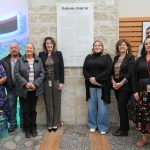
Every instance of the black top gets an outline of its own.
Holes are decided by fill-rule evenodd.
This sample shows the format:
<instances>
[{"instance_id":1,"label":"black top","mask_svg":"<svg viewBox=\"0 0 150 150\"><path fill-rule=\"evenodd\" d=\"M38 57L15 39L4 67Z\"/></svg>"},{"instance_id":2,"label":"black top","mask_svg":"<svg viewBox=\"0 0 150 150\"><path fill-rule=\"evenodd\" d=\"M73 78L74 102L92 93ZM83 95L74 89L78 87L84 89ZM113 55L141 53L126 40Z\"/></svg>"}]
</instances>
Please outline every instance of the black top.
<instances>
[{"instance_id":1,"label":"black top","mask_svg":"<svg viewBox=\"0 0 150 150\"><path fill-rule=\"evenodd\" d=\"M139 57L136 61L134 68L133 74L132 83L133 92L136 93L134 92L138 92L142 89L140 89L143 83L147 81L144 79L150 79L149 72L147 67L146 58L144 57ZM148 62L148 65L150 71L150 62Z\"/></svg>"},{"instance_id":2,"label":"black top","mask_svg":"<svg viewBox=\"0 0 150 150\"><path fill-rule=\"evenodd\" d=\"M85 61L83 67L83 73L85 80L87 93L87 99L88 99L90 95L89 94L89 90L88 92L89 87L99 88L102 88L102 98L106 103L110 103L110 79L112 67L112 61L110 55L106 54L102 54L101 53L97 54L89 54L85 59ZM95 78L98 83L104 85L101 87L100 86L91 84L89 80L90 77L95 77Z\"/></svg>"},{"instance_id":3,"label":"black top","mask_svg":"<svg viewBox=\"0 0 150 150\"><path fill-rule=\"evenodd\" d=\"M54 76L55 80L59 80L59 83L64 83L64 65L62 53L60 51L56 51L51 54L53 55L51 55L54 62ZM40 59L41 58L43 65L45 65L45 63L48 57L48 53L46 52L40 52L39 55Z\"/></svg>"},{"instance_id":4,"label":"black top","mask_svg":"<svg viewBox=\"0 0 150 150\"><path fill-rule=\"evenodd\" d=\"M110 76L112 64L111 58L108 54L104 55L101 55L100 53L98 54L91 54L86 57L83 68L83 74L85 78L88 82L90 87L99 87L96 85L94 85L90 83L89 78L91 77L95 77L97 82L103 85L103 82L109 78Z\"/></svg>"}]
</instances>

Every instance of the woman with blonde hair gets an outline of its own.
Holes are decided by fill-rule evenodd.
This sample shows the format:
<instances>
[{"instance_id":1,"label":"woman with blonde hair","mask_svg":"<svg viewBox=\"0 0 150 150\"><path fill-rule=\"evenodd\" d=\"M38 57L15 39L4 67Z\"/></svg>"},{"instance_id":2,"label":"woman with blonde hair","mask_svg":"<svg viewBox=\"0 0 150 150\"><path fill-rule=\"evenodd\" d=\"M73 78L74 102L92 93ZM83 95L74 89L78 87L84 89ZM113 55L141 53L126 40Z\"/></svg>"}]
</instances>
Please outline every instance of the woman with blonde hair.
<instances>
[{"instance_id":1,"label":"woman with blonde hair","mask_svg":"<svg viewBox=\"0 0 150 150\"><path fill-rule=\"evenodd\" d=\"M109 126L108 111L108 105L110 102L110 92L111 84L110 80L111 74L112 65L112 61L110 56L104 52L104 47L102 42L97 40L93 43L93 45L92 54L87 55L84 62L83 69L83 74L85 79L87 99L88 101L88 127L90 128L90 132L95 132L97 128L101 134L106 134L108 130Z\"/></svg>"}]
</instances>

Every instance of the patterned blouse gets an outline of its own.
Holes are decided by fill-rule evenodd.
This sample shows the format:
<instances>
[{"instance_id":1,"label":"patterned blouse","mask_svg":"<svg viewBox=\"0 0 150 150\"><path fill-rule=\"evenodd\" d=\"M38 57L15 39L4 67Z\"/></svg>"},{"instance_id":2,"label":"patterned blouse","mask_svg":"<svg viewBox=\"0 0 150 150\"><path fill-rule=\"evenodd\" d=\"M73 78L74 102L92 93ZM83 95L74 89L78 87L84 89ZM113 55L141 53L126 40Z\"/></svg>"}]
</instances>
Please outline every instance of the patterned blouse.
<instances>
[{"instance_id":1,"label":"patterned blouse","mask_svg":"<svg viewBox=\"0 0 150 150\"><path fill-rule=\"evenodd\" d=\"M0 107L3 107L1 108L6 107L4 106L7 99L6 98L6 92L4 86L0 84ZM0 65L0 78L6 77L6 73L1 63Z\"/></svg>"}]
</instances>

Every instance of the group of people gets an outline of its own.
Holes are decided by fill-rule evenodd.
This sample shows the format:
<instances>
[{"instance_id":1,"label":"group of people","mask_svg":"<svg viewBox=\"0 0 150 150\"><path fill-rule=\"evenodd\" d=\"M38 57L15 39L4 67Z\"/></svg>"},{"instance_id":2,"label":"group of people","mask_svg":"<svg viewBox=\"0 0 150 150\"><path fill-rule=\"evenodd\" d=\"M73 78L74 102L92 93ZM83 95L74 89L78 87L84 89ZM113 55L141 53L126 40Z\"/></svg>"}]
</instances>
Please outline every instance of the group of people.
<instances>
[{"instance_id":1,"label":"group of people","mask_svg":"<svg viewBox=\"0 0 150 150\"><path fill-rule=\"evenodd\" d=\"M128 111L127 104L132 95L134 96L135 106L135 112L134 121L136 129L141 133L141 137L136 144L138 146L143 146L147 144L150 133L150 35L147 36L142 46L141 52L141 56L135 60L134 56L131 53L131 45L129 41L125 39L120 39L116 44L116 54L113 61L109 54L105 52L103 43L97 39L93 44L92 53L86 56L83 66L83 74L85 79L86 93L86 97L88 101L88 127L90 128L90 132L95 132L97 129L102 135L107 133L109 128L109 104L111 103L110 92L113 87L117 102L120 121L120 127L112 134L115 136L128 136L129 126ZM10 125L8 132L11 133L15 131L18 126L16 116L17 108L17 100L19 97L20 105L20 116L21 125L25 132L25 137L28 138L37 136L37 131L36 118L37 114L36 109L38 94L44 93L47 121L47 128L49 132L56 131L59 127L60 121L61 99L61 90L63 89L64 79L64 65L62 53L57 50L55 40L51 37L46 37L43 42L43 51L39 53L39 57L35 53L35 46L31 43L26 44L25 49L25 55L21 56L19 45L13 42L10 46L10 54L2 59L0 65L0 108L7 112ZM7 90L7 95L5 92L5 86Z\"/></svg>"},{"instance_id":2,"label":"group of people","mask_svg":"<svg viewBox=\"0 0 150 150\"><path fill-rule=\"evenodd\" d=\"M83 67L83 73L85 80L86 91L86 95L88 102L88 126L91 133L95 132L97 129L102 135L108 133L109 123L109 112L108 107L111 102L110 96L110 92L113 87L115 95L117 101L120 123L119 128L112 134L115 136L128 136L129 127L128 108L128 103L132 96L134 97L135 109L134 117L133 121L137 130L141 135L140 139L137 141L136 146L140 147L146 145L148 142L150 134L150 35L147 35L142 47L141 52L141 56L136 59L131 53L131 45L129 41L125 39L121 39L117 41L116 46L116 53L113 62L109 54L105 53L104 47L102 41L95 41L93 44L92 53L86 56ZM146 30L150 30L150 28Z\"/></svg>"},{"instance_id":3,"label":"group of people","mask_svg":"<svg viewBox=\"0 0 150 150\"><path fill-rule=\"evenodd\" d=\"M63 89L64 79L64 66L62 54L60 51L57 51L56 44L55 40L51 37L45 37L43 44L43 52L40 52L38 57L35 53L35 46L31 43L27 43L25 47L25 55L21 56L20 51L20 46L16 43L12 43L10 46L10 54L7 56L1 59L0 64L0 108L7 114L10 125L8 129L8 133L12 133L18 128L16 116L17 110L17 99L19 99L20 105L20 124L23 129L25 133L26 138L34 137L38 135L37 130L36 119L37 113L36 111L37 101L39 94L44 93L46 108L47 124L47 128L49 132L56 131L59 127L60 123L61 91ZM6 95L5 87L7 91Z\"/></svg>"}]
</instances>

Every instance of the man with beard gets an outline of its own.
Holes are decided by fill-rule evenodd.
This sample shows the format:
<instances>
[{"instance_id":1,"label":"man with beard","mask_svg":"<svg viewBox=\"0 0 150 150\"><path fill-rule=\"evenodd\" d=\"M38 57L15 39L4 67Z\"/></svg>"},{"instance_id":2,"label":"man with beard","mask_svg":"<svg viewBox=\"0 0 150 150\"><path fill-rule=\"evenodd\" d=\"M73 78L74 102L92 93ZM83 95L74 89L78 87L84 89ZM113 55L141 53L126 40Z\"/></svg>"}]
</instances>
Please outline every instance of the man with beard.
<instances>
[{"instance_id":1,"label":"man with beard","mask_svg":"<svg viewBox=\"0 0 150 150\"><path fill-rule=\"evenodd\" d=\"M14 67L17 60L21 55L20 54L20 48L18 44L16 43L12 43L10 46L10 51L9 49L10 54L2 59L1 62L3 65L5 69L7 75L7 79L5 87L6 87L7 91L7 95L8 109L9 113L8 115L8 119L10 123L10 126L8 130L9 133L13 133L17 128L18 127L17 124L16 114L17 112L17 101L18 95L16 93L16 80L14 74Z\"/></svg>"}]
</instances>

